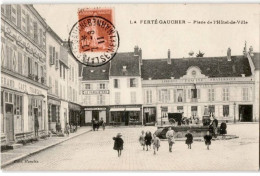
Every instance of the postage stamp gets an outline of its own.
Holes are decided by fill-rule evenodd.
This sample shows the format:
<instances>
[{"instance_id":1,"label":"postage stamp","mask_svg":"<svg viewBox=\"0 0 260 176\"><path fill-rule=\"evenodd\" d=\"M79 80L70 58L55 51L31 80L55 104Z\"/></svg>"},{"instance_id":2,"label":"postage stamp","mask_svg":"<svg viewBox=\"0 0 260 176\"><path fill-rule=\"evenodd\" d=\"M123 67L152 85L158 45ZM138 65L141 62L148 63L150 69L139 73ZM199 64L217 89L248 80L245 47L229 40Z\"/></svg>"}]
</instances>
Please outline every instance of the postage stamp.
<instances>
[{"instance_id":1,"label":"postage stamp","mask_svg":"<svg viewBox=\"0 0 260 176\"><path fill-rule=\"evenodd\" d=\"M115 56L119 46L119 35L113 23L114 20L113 15L113 9L80 9L78 12L78 20L73 26L70 32L69 39L69 43L70 49L73 55L78 61L87 66L100 66L106 63L111 60Z\"/></svg>"}]
</instances>

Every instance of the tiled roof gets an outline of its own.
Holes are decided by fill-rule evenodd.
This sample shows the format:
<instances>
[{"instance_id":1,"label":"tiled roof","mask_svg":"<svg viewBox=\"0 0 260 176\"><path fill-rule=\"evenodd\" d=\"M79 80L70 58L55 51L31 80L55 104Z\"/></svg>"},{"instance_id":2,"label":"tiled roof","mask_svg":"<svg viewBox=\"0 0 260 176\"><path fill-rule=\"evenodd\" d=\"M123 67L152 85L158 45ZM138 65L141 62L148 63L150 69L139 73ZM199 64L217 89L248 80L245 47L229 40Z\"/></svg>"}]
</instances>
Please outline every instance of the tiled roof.
<instances>
[{"instance_id":1,"label":"tiled roof","mask_svg":"<svg viewBox=\"0 0 260 176\"><path fill-rule=\"evenodd\" d=\"M140 76L139 63L139 58L138 56L134 56L134 53L132 52L129 52L125 53L117 53L116 55L111 61L110 76ZM126 68L124 71L123 67L126 66Z\"/></svg>"},{"instance_id":2,"label":"tiled roof","mask_svg":"<svg viewBox=\"0 0 260 176\"><path fill-rule=\"evenodd\" d=\"M254 57L253 55L252 60L254 64L256 70L259 70L260 68L260 53L254 53Z\"/></svg>"},{"instance_id":3,"label":"tiled roof","mask_svg":"<svg viewBox=\"0 0 260 176\"><path fill-rule=\"evenodd\" d=\"M86 66L83 66L83 70L82 77L83 75L83 80L109 80L109 71L110 63L108 63L101 66L95 67ZM82 66L81 64L80 69Z\"/></svg>"},{"instance_id":4,"label":"tiled roof","mask_svg":"<svg viewBox=\"0 0 260 176\"><path fill-rule=\"evenodd\" d=\"M171 59L171 64L167 64L167 59L157 59L143 60L143 64L141 68L142 78L146 80L150 78L155 79L169 79L173 77L177 79L185 75L188 68L192 66L196 66L201 69L201 73L209 77L234 77L241 76L241 74L245 74L245 76L250 76L251 74L250 66L247 58L243 56L231 56L232 60L227 62L227 57L211 57L195 58L191 58Z\"/></svg>"}]
</instances>

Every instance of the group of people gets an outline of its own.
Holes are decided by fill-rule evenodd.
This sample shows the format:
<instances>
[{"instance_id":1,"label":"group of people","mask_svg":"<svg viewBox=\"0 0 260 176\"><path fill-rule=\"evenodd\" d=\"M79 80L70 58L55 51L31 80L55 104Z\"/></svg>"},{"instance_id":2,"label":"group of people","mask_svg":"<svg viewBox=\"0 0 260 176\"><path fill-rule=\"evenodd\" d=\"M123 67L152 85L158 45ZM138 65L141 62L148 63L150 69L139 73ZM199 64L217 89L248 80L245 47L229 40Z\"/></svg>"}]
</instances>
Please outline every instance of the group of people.
<instances>
[{"instance_id":1,"label":"group of people","mask_svg":"<svg viewBox=\"0 0 260 176\"><path fill-rule=\"evenodd\" d=\"M106 125L104 120L103 119L102 117L101 120L96 120L95 117L92 121L92 125L93 131L97 131L96 130L98 131L100 126L104 129L102 130L105 130L105 125Z\"/></svg>"},{"instance_id":2,"label":"group of people","mask_svg":"<svg viewBox=\"0 0 260 176\"><path fill-rule=\"evenodd\" d=\"M160 147L160 139L156 136L155 132L152 136L152 133L149 131L146 132L142 131L140 136L139 137L139 142L143 149L144 150L148 151L149 148L150 150L152 145L153 146L154 156ZM114 143L114 147L112 148L118 152L118 157L120 157L123 149L123 146L124 142L122 138L122 134L120 133L119 133L115 136L117 137L113 137ZM168 141L169 147L169 152L172 152L172 148L174 143L175 143L175 134L174 130L170 127L169 126L167 133L166 132L166 137ZM192 133L188 130L185 136L186 138L185 144L186 143L188 147L188 149L191 149L191 146L193 142L193 137ZM212 136L208 130L207 133L204 137L205 145L206 145L208 150L209 150L209 146L211 145Z\"/></svg>"}]
</instances>

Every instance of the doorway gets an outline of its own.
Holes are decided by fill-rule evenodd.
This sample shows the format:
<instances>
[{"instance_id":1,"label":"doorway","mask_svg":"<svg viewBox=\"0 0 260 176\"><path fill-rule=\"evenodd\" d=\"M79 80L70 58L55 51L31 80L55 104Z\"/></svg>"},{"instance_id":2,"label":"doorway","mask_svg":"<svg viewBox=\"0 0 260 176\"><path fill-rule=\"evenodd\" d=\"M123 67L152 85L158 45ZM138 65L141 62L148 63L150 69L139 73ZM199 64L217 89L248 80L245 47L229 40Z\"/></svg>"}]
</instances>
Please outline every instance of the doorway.
<instances>
[{"instance_id":1,"label":"doorway","mask_svg":"<svg viewBox=\"0 0 260 176\"><path fill-rule=\"evenodd\" d=\"M94 119L98 121L99 121L99 111L94 110L93 112L92 110L92 119Z\"/></svg>"},{"instance_id":2,"label":"doorway","mask_svg":"<svg viewBox=\"0 0 260 176\"><path fill-rule=\"evenodd\" d=\"M252 114L253 110L253 105L239 105L239 120L242 122L252 122L253 120L253 112Z\"/></svg>"},{"instance_id":3,"label":"doorway","mask_svg":"<svg viewBox=\"0 0 260 176\"><path fill-rule=\"evenodd\" d=\"M6 128L7 138L8 142L13 142L14 140L14 120L13 109L13 105L11 104L6 104Z\"/></svg>"}]
</instances>

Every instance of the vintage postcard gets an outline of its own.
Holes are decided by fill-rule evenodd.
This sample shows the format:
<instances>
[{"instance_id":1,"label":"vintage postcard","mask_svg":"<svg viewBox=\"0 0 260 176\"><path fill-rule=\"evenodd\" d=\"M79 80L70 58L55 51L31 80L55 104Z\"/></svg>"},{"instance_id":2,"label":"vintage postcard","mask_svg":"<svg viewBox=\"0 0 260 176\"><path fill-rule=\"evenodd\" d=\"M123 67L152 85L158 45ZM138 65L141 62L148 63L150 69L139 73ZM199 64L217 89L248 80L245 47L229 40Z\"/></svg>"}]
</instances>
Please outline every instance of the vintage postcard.
<instances>
[{"instance_id":1,"label":"vintage postcard","mask_svg":"<svg viewBox=\"0 0 260 176\"><path fill-rule=\"evenodd\" d=\"M259 171L259 114L260 24L260 4L255 4L1 4L1 164L1 169L5 171Z\"/></svg>"}]
</instances>

